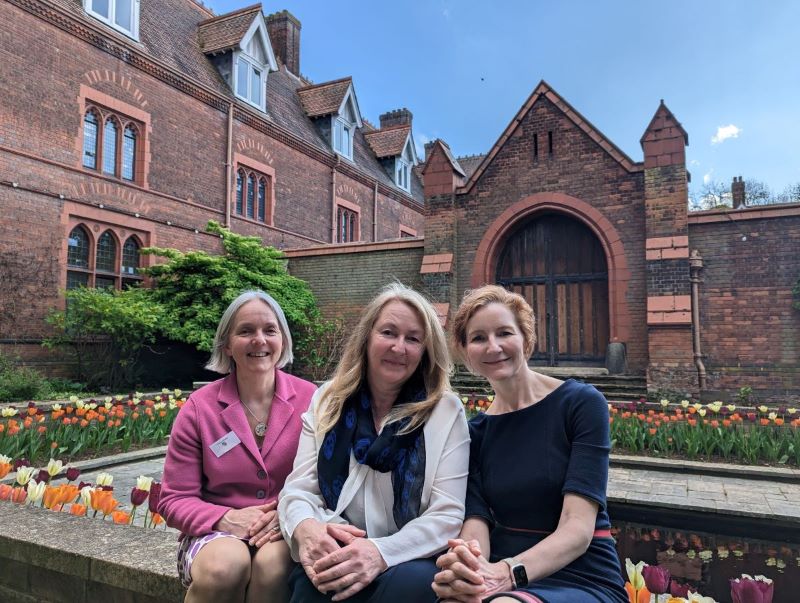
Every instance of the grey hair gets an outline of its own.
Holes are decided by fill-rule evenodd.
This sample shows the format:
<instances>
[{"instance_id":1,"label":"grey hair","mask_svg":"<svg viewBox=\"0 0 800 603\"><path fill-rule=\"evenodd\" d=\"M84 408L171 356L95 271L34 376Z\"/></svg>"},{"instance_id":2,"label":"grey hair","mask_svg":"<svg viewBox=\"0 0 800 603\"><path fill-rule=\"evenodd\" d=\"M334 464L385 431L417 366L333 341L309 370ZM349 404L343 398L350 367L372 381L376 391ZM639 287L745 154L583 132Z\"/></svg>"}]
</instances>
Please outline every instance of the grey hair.
<instances>
[{"instance_id":1,"label":"grey hair","mask_svg":"<svg viewBox=\"0 0 800 603\"><path fill-rule=\"evenodd\" d=\"M231 303L223 314L217 328L213 344L211 357L205 368L209 370L224 374L230 373L234 365L233 361L225 352L236 315L243 305L250 301L258 299L267 304L276 316L281 333L283 344L281 354L276 364L277 368L282 368L293 362L292 340L285 314L276 300L268 294L259 290L249 290L242 293L235 299Z\"/></svg>"}]
</instances>

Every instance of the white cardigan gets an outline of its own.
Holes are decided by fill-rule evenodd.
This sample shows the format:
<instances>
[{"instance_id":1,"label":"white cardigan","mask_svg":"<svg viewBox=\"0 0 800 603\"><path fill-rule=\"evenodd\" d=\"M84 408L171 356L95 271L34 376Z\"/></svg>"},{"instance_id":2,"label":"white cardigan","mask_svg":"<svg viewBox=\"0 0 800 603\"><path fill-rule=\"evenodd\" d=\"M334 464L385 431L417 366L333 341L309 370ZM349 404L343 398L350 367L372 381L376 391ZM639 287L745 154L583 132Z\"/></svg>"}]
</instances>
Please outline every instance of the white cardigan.
<instances>
[{"instance_id":1,"label":"white cardigan","mask_svg":"<svg viewBox=\"0 0 800 603\"><path fill-rule=\"evenodd\" d=\"M319 489L317 471L318 454L325 434L315 434L315 410L324 386L314 394L309 410L302 416L302 430L293 470L280 494L278 507L281 529L296 562L298 558L298 547L292 536L297 525L305 519L313 518L323 523L347 523L343 515L349 518L355 526L365 530L389 567L414 559L427 558L446 548L447 540L458 536L464 518L470 439L462 403L453 393L447 393L436 406L423 428L426 455L425 472L419 516L398 530L393 518L393 494L390 472L381 473L366 465L357 464L351 452L349 475L344 484L335 510L328 509Z\"/></svg>"}]
</instances>

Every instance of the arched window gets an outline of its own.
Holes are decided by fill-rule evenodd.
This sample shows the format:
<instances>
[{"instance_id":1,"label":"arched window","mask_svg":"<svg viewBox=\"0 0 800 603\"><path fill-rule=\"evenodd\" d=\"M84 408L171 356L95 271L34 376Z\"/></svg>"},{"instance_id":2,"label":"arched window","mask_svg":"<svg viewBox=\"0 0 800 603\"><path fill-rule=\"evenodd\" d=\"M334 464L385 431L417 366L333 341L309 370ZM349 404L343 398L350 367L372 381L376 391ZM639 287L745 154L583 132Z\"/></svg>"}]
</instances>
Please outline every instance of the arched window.
<instances>
[{"instance_id":1,"label":"arched window","mask_svg":"<svg viewBox=\"0 0 800 603\"><path fill-rule=\"evenodd\" d=\"M265 223L266 203L266 193L267 187L266 180L264 177L260 177L258 183L258 220Z\"/></svg>"},{"instance_id":2,"label":"arched window","mask_svg":"<svg viewBox=\"0 0 800 603\"><path fill-rule=\"evenodd\" d=\"M88 286L89 282L89 276L90 240L87 231L81 226L76 226L70 233L67 244L68 244L67 265L68 265L66 289L73 289L83 286Z\"/></svg>"},{"instance_id":3,"label":"arched window","mask_svg":"<svg viewBox=\"0 0 800 603\"><path fill-rule=\"evenodd\" d=\"M122 155L122 165L121 174L123 179L133 181L135 173L135 161L136 151L137 133L134 127L129 125L124 129Z\"/></svg>"},{"instance_id":4,"label":"arched window","mask_svg":"<svg viewBox=\"0 0 800 603\"><path fill-rule=\"evenodd\" d=\"M236 192L236 213L242 216L243 212L244 184L244 171L240 169L237 171Z\"/></svg>"},{"instance_id":5,"label":"arched window","mask_svg":"<svg viewBox=\"0 0 800 603\"><path fill-rule=\"evenodd\" d=\"M97 169L98 147L98 116L94 109L90 109L86 114L84 119L83 160L83 166L92 169Z\"/></svg>"},{"instance_id":6,"label":"arched window","mask_svg":"<svg viewBox=\"0 0 800 603\"><path fill-rule=\"evenodd\" d=\"M123 246L122 257L122 282L123 288L127 288L142 281L139 275L140 257L139 249L141 247L135 237L131 236L126 241Z\"/></svg>"},{"instance_id":7,"label":"arched window","mask_svg":"<svg viewBox=\"0 0 800 603\"><path fill-rule=\"evenodd\" d=\"M111 231L105 231L98 240L97 244L96 259L95 266L97 273L95 277L95 287L100 288L110 287L114 288L116 284L117 250L116 242ZM99 273L109 273L105 275Z\"/></svg>"},{"instance_id":8,"label":"arched window","mask_svg":"<svg viewBox=\"0 0 800 603\"><path fill-rule=\"evenodd\" d=\"M111 175L116 175L117 142L118 126L113 118L108 118L105 123L103 134L103 154L102 159L103 173Z\"/></svg>"},{"instance_id":9,"label":"arched window","mask_svg":"<svg viewBox=\"0 0 800 603\"><path fill-rule=\"evenodd\" d=\"M254 208L255 186L255 180L253 174L248 174L247 183L247 218L254 218Z\"/></svg>"}]
</instances>

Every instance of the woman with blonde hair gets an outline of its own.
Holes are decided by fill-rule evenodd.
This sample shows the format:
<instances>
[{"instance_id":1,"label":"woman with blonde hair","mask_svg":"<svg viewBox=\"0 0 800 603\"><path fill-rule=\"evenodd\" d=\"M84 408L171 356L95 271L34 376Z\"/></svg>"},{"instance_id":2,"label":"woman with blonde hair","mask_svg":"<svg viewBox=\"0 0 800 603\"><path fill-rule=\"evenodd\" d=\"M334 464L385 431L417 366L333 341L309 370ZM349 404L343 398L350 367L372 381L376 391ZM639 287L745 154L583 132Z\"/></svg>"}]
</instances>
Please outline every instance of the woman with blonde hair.
<instances>
[{"instance_id":1,"label":"woman with blonde hair","mask_svg":"<svg viewBox=\"0 0 800 603\"><path fill-rule=\"evenodd\" d=\"M486 378L496 393L489 410L470 421L471 446L466 515L460 538L449 542L450 550L436 561L442 571L436 575L433 588L443 601L476 602L621 603L628 602L606 510L606 489L610 448L607 402L594 387L572 380L563 381L532 371L526 363L536 345L533 311L521 296L497 286L485 286L468 293L454 316L452 331L455 351L472 371Z\"/></svg>"},{"instance_id":2,"label":"woman with blonde hair","mask_svg":"<svg viewBox=\"0 0 800 603\"><path fill-rule=\"evenodd\" d=\"M449 377L451 366L444 332L432 307L419 293L400 284L389 285L367 305L349 339L333 378L316 393L305 416L296 463L280 496L279 511L281 527L295 559L301 563L289 577L293 602L337 601L348 599L361 602L419 602L436 600L429 584L437 570L432 556L444 549L448 539L457 536L463 519L468 462L469 436L461 402L450 390Z\"/></svg>"}]
</instances>

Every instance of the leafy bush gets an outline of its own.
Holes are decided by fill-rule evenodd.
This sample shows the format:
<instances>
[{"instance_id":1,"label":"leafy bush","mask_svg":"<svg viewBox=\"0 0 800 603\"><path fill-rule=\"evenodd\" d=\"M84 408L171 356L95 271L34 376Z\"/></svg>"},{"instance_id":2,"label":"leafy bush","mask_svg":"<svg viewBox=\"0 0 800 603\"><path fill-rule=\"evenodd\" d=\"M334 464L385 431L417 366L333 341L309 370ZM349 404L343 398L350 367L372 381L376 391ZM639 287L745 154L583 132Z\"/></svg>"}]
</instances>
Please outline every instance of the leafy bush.
<instances>
[{"instance_id":1,"label":"leafy bush","mask_svg":"<svg viewBox=\"0 0 800 603\"><path fill-rule=\"evenodd\" d=\"M28 367L18 366L9 358L0 354L0 401L5 402L35 399L47 386L45 379L36 371Z\"/></svg>"}]
</instances>

